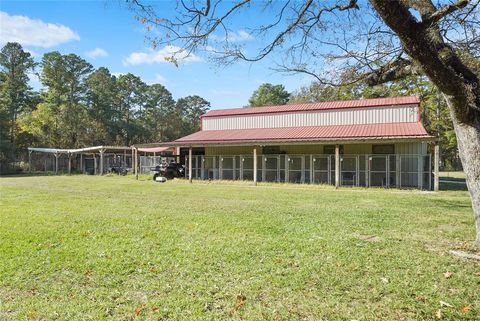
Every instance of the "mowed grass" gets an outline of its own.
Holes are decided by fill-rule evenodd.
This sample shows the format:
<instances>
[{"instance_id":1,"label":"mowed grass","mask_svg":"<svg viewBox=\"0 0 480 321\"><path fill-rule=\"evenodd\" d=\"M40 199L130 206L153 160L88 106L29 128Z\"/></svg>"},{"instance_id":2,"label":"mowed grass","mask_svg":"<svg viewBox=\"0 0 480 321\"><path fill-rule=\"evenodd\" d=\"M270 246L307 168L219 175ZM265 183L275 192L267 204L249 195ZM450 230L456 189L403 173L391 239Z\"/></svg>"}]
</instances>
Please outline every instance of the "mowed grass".
<instances>
[{"instance_id":1,"label":"mowed grass","mask_svg":"<svg viewBox=\"0 0 480 321\"><path fill-rule=\"evenodd\" d=\"M478 320L480 315L480 264L449 255L448 250L459 249L479 253L472 243L474 236L473 217L468 194L463 191L433 193L429 192L371 189L357 189L275 184L254 187L245 183L211 183L172 181L162 184L147 180L137 181L131 177L46 176L0 178L0 320L318 320Z\"/></svg>"},{"instance_id":2,"label":"mowed grass","mask_svg":"<svg viewBox=\"0 0 480 321\"><path fill-rule=\"evenodd\" d=\"M443 171L439 173L440 180L441 179L446 179L444 180L453 179L461 179L465 180L465 173L462 171Z\"/></svg>"}]
</instances>

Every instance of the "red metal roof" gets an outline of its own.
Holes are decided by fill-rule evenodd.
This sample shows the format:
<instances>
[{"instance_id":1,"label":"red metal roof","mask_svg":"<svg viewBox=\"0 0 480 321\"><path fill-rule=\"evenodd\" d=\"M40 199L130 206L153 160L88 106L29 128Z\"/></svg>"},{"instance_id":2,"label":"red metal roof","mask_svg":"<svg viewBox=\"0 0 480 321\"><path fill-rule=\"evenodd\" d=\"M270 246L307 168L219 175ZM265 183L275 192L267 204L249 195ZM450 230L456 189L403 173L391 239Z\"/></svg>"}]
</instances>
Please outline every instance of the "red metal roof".
<instances>
[{"instance_id":1,"label":"red metal roof","mask_svg":"<svg viewBox=\"0 0 480 321\"><path fill-rule=\"evenodd\" d=\"M420 122L414 122L410 123L396 123L374 124L352 125L309 126L301 127L272 128L252 129L216 130L200 131L177 140L171 143L176 146L196 144L216 144L223 143L228 144L260 142L297 142L318 141L341 140L382 139L411 138L432 138L426 131Z\"/></svg>"},{"instance_id":2,"label":"red metal roof","mask_svg":"<svg viewBox=\"0 0 480 321\"><path fill-rule=\"evenodd\" d=\"M216 117L238 115L258 114L275 113L292 112L322 110L359 108L366 107L398 106L405 105L419 104L420 101L418 97L414 96L404 96L402 97L393 97L356 100L334 101L314 103L284 105L274 106L252 107L228 109L210 110L201 117Z\"/></svg>"}]
</instances>

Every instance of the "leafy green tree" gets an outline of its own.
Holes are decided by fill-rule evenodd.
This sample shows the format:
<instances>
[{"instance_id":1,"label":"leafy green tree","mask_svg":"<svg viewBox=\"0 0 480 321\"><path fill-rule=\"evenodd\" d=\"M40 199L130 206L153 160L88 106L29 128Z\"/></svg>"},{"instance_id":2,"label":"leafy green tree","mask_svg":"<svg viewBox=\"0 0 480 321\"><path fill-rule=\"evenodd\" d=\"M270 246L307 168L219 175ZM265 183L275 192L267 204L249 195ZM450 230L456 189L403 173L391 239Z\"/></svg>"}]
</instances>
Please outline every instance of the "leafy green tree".
<instances>
[{"instance_id":1,"label":"leafy green tree","mask_svg":"<svg viewBox=\"0 0 480 321\"><path fill-rule=\"evenodd\" d=\"M172 117L169 117L175 112L175 102L170 92L161 84L154 84L147 87L145 94L145 105L144 112L142 115L142 123L147 132L147 137L145 137L145 141L156 142L164 141L166 139L165 135L168 130L168 127L172 125Z\"/></svg>"},{"instance_id":2,"label":"leafy green tree","mask_svg":"<svg viewBox=\"0 0 480 321\"><path fill-rule=\"evenodd\" d=\"M254 107L258 106L277 105L285 105L289 101L290 95L285 89L283 85L273 85L269 83L265 83L260 85L258 89L254 91L249 101L250 106Z\"/></svg>"},{"instance_id":3,"label":"leafy green tree","mask_svg":"<svg viewBox=\"0 0 480 321\"><path fill-rule=\"evenodd\" d=\"M147 86L140 78L130 73L119 76L117 82L117 94L116 105L118 109L120 130L116 139L117 144L128 146L136 142L139 143L138 138L145 135L142 127L137 120L142 113L145 105L145 93Z\"/></svg>"},{"instance_id":4,"label":"leafy green tree","mask_svg":"<svg viewBox=\"0 0 480 321\"><path fill-rule=\"evenodd\" d=\"M183 136L200 130L201 124L201 116L205 113L210 109L210 102L201 97L197 95L193 95L178 99L176 105L176 109L178 114L182 115L182 132L178 136Z\"/></svg>"},{"instance_id":5,"label":"leafy green tree","mask_svg":"<svg viewBox=\"0 0 480 321\"><path fill-rule=\"evenodd\" d=\"M0 162L4 163L13 160L16 152L15 148L17 141L17 135L18 131L17 120L19 114L27 108L31 94L31 89L28 83L29 79L28 74L34 70L35 63L30 53L24 51L20 44L9 42L0 50Z\"/></svg>"},{"instance_id":6,"label":"leafy green tree","mask_svg":"<svg viewBox=\"0 0 480 321\"><path fill-rule=\"evenodd\" d=\"M120 130L121 122L120 124L121 117L119 110L116 106L116 101L118 93L116 76L115 78L106 67L101 67L88 76L86 83L87 92L86 97L86 103L88 115L90 120L89 125L91 128L90 134L91 136L90 145L101 145L114 143L117 135Z\"/></svg>"},{"instance_id":7,"label":"leafy green tree","mask_svg":"<svg viewBox=\"0 0 480 321\"><path fill-rule=\"evenodd\" d=\"M48 128L49 133L45 133L47 137L54 137L53 145L59 147L83 147L88 140L88 119L86 105L86 99L87 89L85 81L94 68L87 62L78 56L73 54L63 55L58 52L51 52L44 55L42 61L42 69L40 80L47 88L44 98L45 107L40 110L44 114L51 116L50 120L51 124ZM32 130L31 126L27 127Z\"/></svg>"}]
</instances>

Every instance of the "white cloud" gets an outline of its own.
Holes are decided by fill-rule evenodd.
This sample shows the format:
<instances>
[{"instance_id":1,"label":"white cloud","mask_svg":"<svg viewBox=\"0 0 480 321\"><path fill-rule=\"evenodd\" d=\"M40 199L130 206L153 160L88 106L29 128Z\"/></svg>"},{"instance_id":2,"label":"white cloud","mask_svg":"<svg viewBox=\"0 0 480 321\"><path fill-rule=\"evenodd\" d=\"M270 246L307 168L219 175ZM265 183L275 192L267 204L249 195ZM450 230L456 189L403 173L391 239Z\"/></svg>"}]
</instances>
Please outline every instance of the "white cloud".
<instances>
[{"instance_id":1,"label":"white cloud","mask_svg":"<svg viewBox=\"0 0 480 321\"><path fill-rule=\"evenodd\" d=\"M253 36L249 33L243 30L241 30L236 33L235 32L231 33L229 33L228 38L229 41L232 42L237 42L244 41L253 40Z\"/></svg>"},{"instance_id":2,"label":"white cloud","mask_svg":"<svg viewBox=\"0 0 480 321\"><path fill-rule=\"evenodd\" d=\"M31 19L26 16L12 16L5 12L0 11L0 43L13 42L17 42L25 46L30 46L48 48L56 46L60 44L74 40L81 40L78 34L64 25L52 23L46 23L41 20Z\"/></svg>"},{"instance_id":3,"label":"white cloud","mask_svg":"<svg viewBox=\"0 0 480 321\"><path fill-rule=\"evenodd\" d=\"M124 65L133 65L146 64L161 63L172 62L168 59L174 58L178 63L201 62L204 60L193 53L189 53L183 49L175 46L166 46L161 49L156 51L151 49L146 52L133 52L123 61Z\"/></svg>"},{"instance_id":4,"label":"white cloud","mask_svg":"<svg viewBox=\"0 0 480 321\"><path fill-rule=\"evenodd\" d=\"M210 37L214 40L219 41L238 42L242 42L247 41L255 39L254 38L250 33L244 30L240 30L237 32L233 32L235 31L228 32L225 36L225 34L221 36L217 35L213 35Z\"/></svg>"},{"instance_id":5,"label":"white cloud","mask_svg":"<svg viewBox=\"0 0 480 321\"><path fill-rule=\"evenodd\" d=\"M96 49L86 52L86 54L87 56L92 59L95 59L99 57L104 57L108 56L108 55L107 51L101 48L94 48Z\"/></svg>"},{"instance_id":6,"label":"white cloud","mask_svg":"<svg viewBox=\"0 0 480 321\"><path fill-rule=\"evenodd\" d=\"M155 77L155 83L159 83L163 85L165 85L167 83L167 79L163 76L160 74L156 74Z\"/></svg>"}]
</instances>

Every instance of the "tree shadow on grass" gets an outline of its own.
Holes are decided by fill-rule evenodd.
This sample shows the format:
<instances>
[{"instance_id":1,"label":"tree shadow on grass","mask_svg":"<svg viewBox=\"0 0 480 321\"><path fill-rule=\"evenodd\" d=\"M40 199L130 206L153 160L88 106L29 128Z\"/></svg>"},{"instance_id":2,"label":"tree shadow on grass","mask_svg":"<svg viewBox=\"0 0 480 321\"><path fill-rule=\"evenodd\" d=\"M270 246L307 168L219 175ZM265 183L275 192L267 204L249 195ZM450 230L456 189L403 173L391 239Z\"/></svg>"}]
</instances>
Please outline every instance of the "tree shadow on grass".
<instances>
[{"instance_id":1,"label":"tree shadow on grass","mask_svg":"<svg viewBox=\"0 0 480 321\"><path fill-rule=\"evenodd\" d=\"M466 184L458 183L452 183L444 182L440 182L440 186L439 186L441 191L468 191L467 186Z\"/></svg>"}]
</instances>

